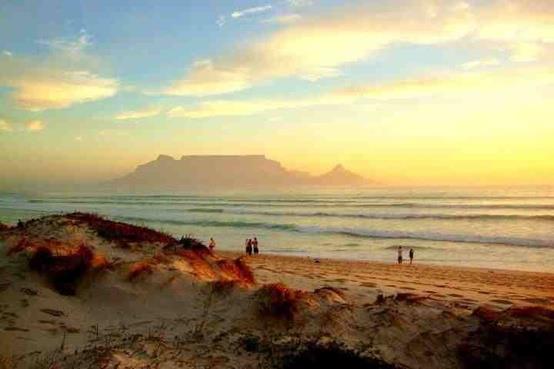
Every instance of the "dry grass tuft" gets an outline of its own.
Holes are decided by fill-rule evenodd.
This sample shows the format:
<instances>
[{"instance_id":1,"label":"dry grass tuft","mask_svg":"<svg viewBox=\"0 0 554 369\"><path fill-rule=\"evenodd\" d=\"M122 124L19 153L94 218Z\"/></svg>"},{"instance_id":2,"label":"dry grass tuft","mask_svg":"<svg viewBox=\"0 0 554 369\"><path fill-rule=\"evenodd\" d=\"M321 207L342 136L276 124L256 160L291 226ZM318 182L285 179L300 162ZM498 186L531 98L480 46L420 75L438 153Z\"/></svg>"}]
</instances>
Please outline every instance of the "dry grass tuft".
<instances>
[{"instance_id":1,"label":"dry grass tuft","mask_svg":"<svg viewBox=\"0 0 554 369\"><path fill-rule=\"evenodd\" d=\"M214 281L210 283L210 288L213 293L224 295L229 293L240 285L240 283L234 280L222 280L218 281Z\"/></svg>"},{"instance_id":2,"label":"dry grass tuft","mask_svg":"<svg viewBox=\"0 0 554 369\"><path fill-rule=\"evenodd\" d=\"M271 316L277 318L284 318L288 320L292 320L298 311L301 300L305 297L306 293L302 291L291 289L281 283L263 285L256 293L256 297L258 301L258 309L260 314L266 316Z\"/></svg>"},{"instance_id":3,"label":"dry grass tuft","mask_svg":"<svg viewBox=\"0 0 554 369\"><path fill-rule=\"evenodd\" d=\"M541 317L550 320L554 320L554 309L540 306L514 306L507 310L507 312L511 317L518 318L531 318L536 319L534 318Z\"/></svg>"},{"instance_id":4,"label":"dry grass tuft","mask_svg":"<svg viewBox=\"0 0 554 369\"><path fill-rule=\"evenodd\" d=\"M117 243L120 247L125 248L130 247L130 243L139 243L143 242L150 243L159 243L165 246L170 245L175 245L178 241L170 235L145 227L137 226L125 223L108 220L96 214L82 213L77 212L75 213L67 214L66 217L80 224L83 224L91 228L101 237L109 241Z\"/></svg>"},{"instance_id":5,"label":"dry grass tuft","mask_svg":"<svg viewBox=\"0 0 554 369\"><path fill-rule=\"evenodd\" d=\"M500 312L489 307L483 306L478 306L472 313L472 315L486 321L496 321L500 316Z\"/></svg>"},{"instance_id":6,"label":"dry grass tuft","mask_svg":"<svg viewBox=\"0 0 554 369\"><path fill-rule=\"evenodd\" d=\"M153 268L152 264L150 260L146 260L142 261L136 262L130 266L128 276L127 274L127 278L130 282L136 279L140 276L146 273L147 274L152 274L153 272Z\"/></svg>"},{"instance_id":7,"label":"dry grass tuft","mask_svg":"<svg viewBox=\"0 0 554 369\"><path fill-rule=\"evenodd\" d=\"M255 283L253 274L249 267L244 263L242 258L238 258L234 260L224 259L216 261L216 263L221 272L223 277L230 280L234 280L242 284L247 285L251 285Z\"/></svg>"},{"instance_id":8,"label":"dry grass tuft","mask_svg":"<svg viewBox=\"0 0 554 369\"><path fill-rule=\"evenodd\" d=\"M176 254L184 259L191 267L195 276L202 280L214 280L219 279L212 265L207 261L205 256L203 252L199 253L195 251L189 250L179 250Z\"/></svg>"},{"instance_id":9,"label":"dry grass tuft","mask_svg":"<svg viewBox=\"0 0 554 369\"><path fill-rule=\"evenodd\" d=\"M427 297L422 295L417 294L408 292L400 292L396 294L395 299L397 301L404 301L411 304L414 303L418 303L426 299L427 299Z\"/></svg>"}]
</instances>

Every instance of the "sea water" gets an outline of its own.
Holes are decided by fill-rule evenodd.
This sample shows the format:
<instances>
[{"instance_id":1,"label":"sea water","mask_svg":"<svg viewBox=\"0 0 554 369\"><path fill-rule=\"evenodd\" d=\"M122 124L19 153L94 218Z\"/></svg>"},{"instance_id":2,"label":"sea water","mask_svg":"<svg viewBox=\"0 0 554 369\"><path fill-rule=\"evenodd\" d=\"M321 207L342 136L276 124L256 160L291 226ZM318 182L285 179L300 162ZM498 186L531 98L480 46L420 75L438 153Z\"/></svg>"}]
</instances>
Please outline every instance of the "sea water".
<instances>
[{"instance_id":1,"label":"sea water","mask_svg":"<svg viewBox=\"0 0 554 369\"><path fill-rule=\"evenodd\" d=\"M13 224L19 219L23 220L49 214L74 211L93 212L118 220L151 227L168 232L176 236L190 234L204 241L213 236L219 249L243 251L246 238L258 237L261 252L297 255L320 258L324 257L395 262L398 245L407 251L413 247L416 263L425 263L554 272L554 188L501 189L497 188L473 189L376 189L337 190L306 189L294 191L206 194L66 194L53 193L15 194L0 194L0 221Z\"/></svg>"}]
</instances>

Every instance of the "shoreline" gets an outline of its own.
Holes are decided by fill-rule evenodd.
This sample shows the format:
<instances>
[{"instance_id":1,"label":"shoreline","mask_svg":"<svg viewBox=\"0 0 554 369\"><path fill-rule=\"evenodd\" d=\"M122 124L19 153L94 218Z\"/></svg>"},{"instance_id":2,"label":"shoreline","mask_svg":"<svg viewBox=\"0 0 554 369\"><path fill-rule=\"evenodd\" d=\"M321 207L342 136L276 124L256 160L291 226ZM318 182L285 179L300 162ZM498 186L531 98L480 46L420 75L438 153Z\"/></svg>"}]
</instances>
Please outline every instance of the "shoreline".
<instances>
[{"instance_id":1,"label":"shoreline","mask_svg":"<svg viewBox=\"0 0 554 369\"><path fill-rule=\"evenodd\" d=\"M396 261L386 262L386 261L366 259L355 259L348 257L315 257L311 255L302 255L287 253L281 253L271 251L273 252L265 252L251 258L263 256L282 258L301 259L306 259L335 262L369 264L373 264L387 266L395 266L397 265ZM472 266L445 264L440 264L432 262L418 262L413 262L412 267L446 268L464 270L464 269L482 271L515 273L532 274L542 274L554 276L554 265L552 272L546 271L537 271L518 269L502 268L492 267ZM244 252L235 251L227 249L221 249L216 251L219 255L227 255L237 257L242 256L246 256ZM402 267L409 265L409 258L407 263L405 258ZM392 261L395 257L390 257Z\"/></svg>"}]
</instances>

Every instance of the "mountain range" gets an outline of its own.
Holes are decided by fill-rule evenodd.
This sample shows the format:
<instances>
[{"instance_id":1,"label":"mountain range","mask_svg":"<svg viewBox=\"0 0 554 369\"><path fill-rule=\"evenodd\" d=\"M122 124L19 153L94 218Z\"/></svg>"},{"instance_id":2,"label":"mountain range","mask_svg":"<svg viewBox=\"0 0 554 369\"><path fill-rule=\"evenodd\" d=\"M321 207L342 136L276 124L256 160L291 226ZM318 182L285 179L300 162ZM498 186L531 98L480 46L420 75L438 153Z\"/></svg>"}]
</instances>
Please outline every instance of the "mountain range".
<instances>
[{"instance_id":1,"label":"mountain range","mask_svg":"<svg viewBox=\"0 0 554 369\"><path fill-rule=\"evenodd\" d=\"M328 172L318 176L311 175L305 172L288 170L276 161L268 159L263 155L196 155L182 156L179 160L167 155L159 155L157 159L140 165L132 172L122 177L109 181L106 185L122 190L132 191L136 190L145 191L177 190L182 189L235 189L257 187L317 186L358 186L371 184L367 179L346 169L342 165L338 165Z\"/></svg>"}]
</instances>

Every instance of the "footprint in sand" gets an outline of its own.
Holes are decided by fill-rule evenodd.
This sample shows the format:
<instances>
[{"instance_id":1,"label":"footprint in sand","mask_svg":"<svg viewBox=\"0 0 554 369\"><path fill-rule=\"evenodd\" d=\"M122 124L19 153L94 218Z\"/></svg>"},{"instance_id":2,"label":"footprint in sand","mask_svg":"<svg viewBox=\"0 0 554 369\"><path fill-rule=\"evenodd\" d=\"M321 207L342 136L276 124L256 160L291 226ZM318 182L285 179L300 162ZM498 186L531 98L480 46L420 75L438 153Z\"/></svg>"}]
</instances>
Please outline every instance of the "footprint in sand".
<instances>
[{"instance_id":1,"label":"footprint in sand","mask_svg":"<svg viewBox=\"0 0 554 369\"><path fill-rule=\"evenodd\" d=\"M548 299L540 298L524 298L523 301L528 302L534 304L549 304L549 300Z\"/></svg>"},{"instance_id":2,"label":"footprint in sand","mask_svg":"<svg viewBox=\"0 0 554 369\"><path fill-rule=\"evenodd\" d=\"M5 331L11 331L28 332L29 330L30 329L22 328L13 326L9 326L4 328Z\"/></svg>"},{"instance_id":3,"label":"footprint in sand","mask_svg":"<svg viewBox=\"0 0 554 369\"><path fill-rule=\"evenodd\" d=\"M29 296L35 296L39 293L37 291L29 288L20 288L20 291L25 294Z\"/></svg>"},{"instance_id":4,"label":"footprint in sand","mask_svg":"<svg viewBox=\"0 0 554 369\"><path fill-rule=\"evenodd\" d=\"M493 299L489 302L505 305L512 305L513 303L511 301L502 299Z\"/></svg>"},{"instance_id":5,"label":"footprint in sand","mask_svg":"<svg viewBox=\"0 0 554 369\"><path fill-rule=\"evenodd\" d=\"M0 292L2 292L6 290L12 283L10 282L0 282Z\"/></svg>"},{"instance_id":6,"label":"footprint in sand","mask_svg":"<svg viewBox=\"0 0 554 369\"><path fill-rule=\"evenodd\" d=\"M373 288L377 286L377 284L372 282L363 282L359 284L360 286Z\"/></svg>"},{"instance_id":7,"label":"footprint in sand","mask_svg":"<svg viewBox=\"0 0 554 369\"><path fill-rule=\"evenodd\" d=\"M47 314L58 317L63 316L65 315L63 311L62 311L51 309L45 308L47 309L41 309L40 311Z\"/></svg>"},{"instance_id":8,"label":"footprint in sand","mask_svg":"<svg viewBox=\"0 0 554 369\"><path fill-rule=\"evenodd\" d=\"M448 296L453 297L460 298L464 296L459 294L453 293L452 294L448 294Z\"/></svg>"}]
</instances>

